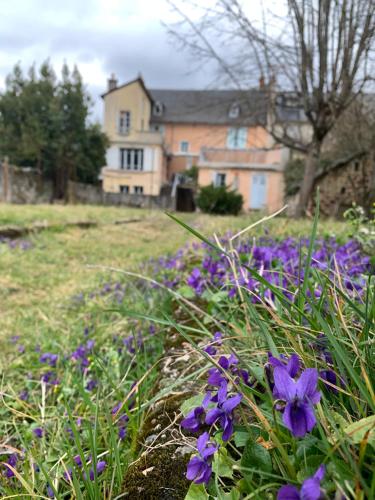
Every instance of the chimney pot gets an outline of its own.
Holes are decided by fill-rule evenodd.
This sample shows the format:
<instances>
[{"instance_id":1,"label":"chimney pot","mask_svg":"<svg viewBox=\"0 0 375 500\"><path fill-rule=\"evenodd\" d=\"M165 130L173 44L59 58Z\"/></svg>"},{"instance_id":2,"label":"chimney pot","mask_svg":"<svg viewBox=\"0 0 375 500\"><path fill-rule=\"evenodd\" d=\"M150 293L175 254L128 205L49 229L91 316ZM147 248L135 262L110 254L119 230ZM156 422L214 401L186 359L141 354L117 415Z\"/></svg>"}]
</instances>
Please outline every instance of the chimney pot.
<instances>
[{"instance_id":1,"label":"chimney pot","mask_svg":"<svg viewBox=\"0 0 375 500\"><path fill-rule=\"evenodd\" d=\"M108 89L109 91L113 90L117 88L117 84L118 82L116 78L114 73L112 73L110 78L108 80Z\"/></svg>"}]
</instances>

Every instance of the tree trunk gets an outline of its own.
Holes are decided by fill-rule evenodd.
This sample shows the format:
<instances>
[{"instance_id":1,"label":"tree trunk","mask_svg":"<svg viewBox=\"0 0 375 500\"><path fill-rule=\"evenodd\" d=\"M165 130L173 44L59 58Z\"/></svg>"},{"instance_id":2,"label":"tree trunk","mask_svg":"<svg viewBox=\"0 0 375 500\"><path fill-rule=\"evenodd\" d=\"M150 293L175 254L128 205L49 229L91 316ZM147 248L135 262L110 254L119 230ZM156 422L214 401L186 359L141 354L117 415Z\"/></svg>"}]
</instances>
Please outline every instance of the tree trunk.
<instances>
[{"instance_id":1,"label":"tree trunk","mask_svg":"<svg viewBox=\"0 0 375 500\"><path fill-rule=\"evenodd\" d=\"M372 212L375 207L375 153L373 150L367 160L371 163L369 168L370 172L370 177L368 189L368 193L366 203L365 209L368 217L371 218L372 216Z\"/></svg>"},{"instance_id":2,"label":"tree trunk","mask_svg":"<svg viewBox=\"0 0 375 500\"><path fill-rule=\"evenodd\" d=\"M305 215L307 210L308 205L313 189L315 176L319 165L320 154L321 150L321 143L318 141L314 141L311 146L305 162L305 168L304 175L300 189L298 203L296 207L296 211L295 216L299 218Z\"/></svg>"}]
</instances>

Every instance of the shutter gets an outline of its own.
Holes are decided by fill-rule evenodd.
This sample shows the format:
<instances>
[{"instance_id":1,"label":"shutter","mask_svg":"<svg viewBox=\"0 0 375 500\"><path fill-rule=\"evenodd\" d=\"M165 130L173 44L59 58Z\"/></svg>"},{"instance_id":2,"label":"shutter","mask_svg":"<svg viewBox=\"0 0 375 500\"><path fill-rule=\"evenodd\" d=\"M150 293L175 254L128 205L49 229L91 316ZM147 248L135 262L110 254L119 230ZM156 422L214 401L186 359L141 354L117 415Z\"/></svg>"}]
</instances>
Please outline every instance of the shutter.
<instances>
[{"instance_id":1,"label":"shutter","mask_svg":"<svg viewBox=\"0 0 375 500\"><path fill-rule=\"evenodd\" d=\"M120 167L120 149L116 148L118 147L113 147L108 148L106 152L106 166L110 167L111 168L116 168L116 169Z\"/></svg>"},{"instance_id":2,"label":"shutter","mask_svg":"<svg viewBox=\"0 0 375 500\"><path fill-rule=\"evenodd\" d=\"M143 170L146 171L153 171L154 169L154 164L153 166L154 160L154 154L153 148L147 147L143 149Z\"/></svg>"}]
</instances>

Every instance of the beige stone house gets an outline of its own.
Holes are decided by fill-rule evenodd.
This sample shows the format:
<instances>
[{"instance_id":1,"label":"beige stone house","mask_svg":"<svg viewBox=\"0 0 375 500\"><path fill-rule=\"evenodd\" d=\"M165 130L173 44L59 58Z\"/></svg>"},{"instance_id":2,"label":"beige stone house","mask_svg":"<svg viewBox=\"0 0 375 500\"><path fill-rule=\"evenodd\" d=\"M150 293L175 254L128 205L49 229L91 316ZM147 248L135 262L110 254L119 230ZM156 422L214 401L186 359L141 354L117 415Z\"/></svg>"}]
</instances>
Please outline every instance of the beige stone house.
<instances>
[{"instance_id":1,"label":"beige stone house","mask_svg":"<svg viewBox=\"0 0 375 500\"><path fill-rule=\"evenodd\" d=\"M104 131L110 139L106 165L102 171L102 182L104 191L158 196L163 185L173 182L177 176L193 166L198 166L198 182L200 186L210 184L225 185L240 192L244 199L244 210L259 209L273 212L282 206L284 194L283 169L290 152L276 144L265 129L268 117L265 93L260 88L247 91L225 90L180 90L148 89L141 77L119 86L113 76L109 81L108 91L102 96L104 100Z\"/></svg>"}]
</instances>

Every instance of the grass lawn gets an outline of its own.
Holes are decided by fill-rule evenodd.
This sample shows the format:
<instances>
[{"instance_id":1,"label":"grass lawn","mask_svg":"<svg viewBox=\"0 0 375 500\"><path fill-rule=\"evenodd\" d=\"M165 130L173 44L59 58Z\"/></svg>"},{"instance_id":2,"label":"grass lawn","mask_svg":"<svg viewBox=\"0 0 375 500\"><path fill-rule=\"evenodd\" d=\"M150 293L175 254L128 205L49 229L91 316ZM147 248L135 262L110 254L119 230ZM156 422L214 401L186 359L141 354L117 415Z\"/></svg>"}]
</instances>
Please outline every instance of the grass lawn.
<instances>
[{"instance_id":1,"label":"grass lawn","mask_svg":"<svg viewBox=\"0 0 375 500\"><path fill-rule=\"evenodd\" d=\"M10 249L5 245L0 245L0 329L2 337L21 333L33 335L43 322L50 322L61 316L62 307L71 297L96 285L106 273L90 266L112 267L130 270L146 259L175 251L194 238L162 212L128 208L86 206L32 205L0 205L0 225L28 225L44 222L58 226L53 230L43 231L27 238L33 245L29 250ZM229 230L239 230L257 220L257 216L217 217L200 214L179 214L180 218L208 236L214 233L221 234ZM252 230L253 235L263 234L264 226L275 236L308 234L310 223L294 221L283 218L278 218ZM329 221L320 223L319 234L344 236L348 228L341 223ZM64 223L88 220L98 222L98 227L85 229L70 227L64 229ZM141 219L129 224L115 224L115 220Z\"/></svg>"},{"instance_id":2,"label":"grass lawn","mask_svg":"<svg viewBox=\"0 0 375 500\"><path fill-rule=\"evenodd\" d=\"M165 498L165 489L173 491L173 500L202 498L279 498L276 491L297 491L313 482L317 499L322 485L329 498L345 484L346 498L363 499L375 496L375 481L369 478L373 437L372 341L375 298L368 283L369 260L354 241L346 242L350 228L341 222L319 221L316 235L325 239L308 248L308 243L290 236L312 236L312 221L293 221L279 216L250 228L246 238L231 245L228 238L213 240L223 248L201 245L175 253L195 240L194 231L207 237L239 231L257 222L261 214L219 218L200 214L178 214L178 218L191 228L190 232L161 212L124 208L81 206L0 206L0 225L30 226L43 222L52 227L26 236L24 243L0 242L0 366L2 373L0 416L0 498L112 499L129 498L149 499ZM194 468L196 447L212 448L203 463L207 476L203 486ZM125 277L118 270L136 271L155 279L161 286L147 285L143 279ZM85 229L67 223L91 220L97 225ZM203 433L197 441L195 425ZM210 407L203 409L203 396ZM147 267L141 265L154 257Z\"/></svg>"}]
</instances>

